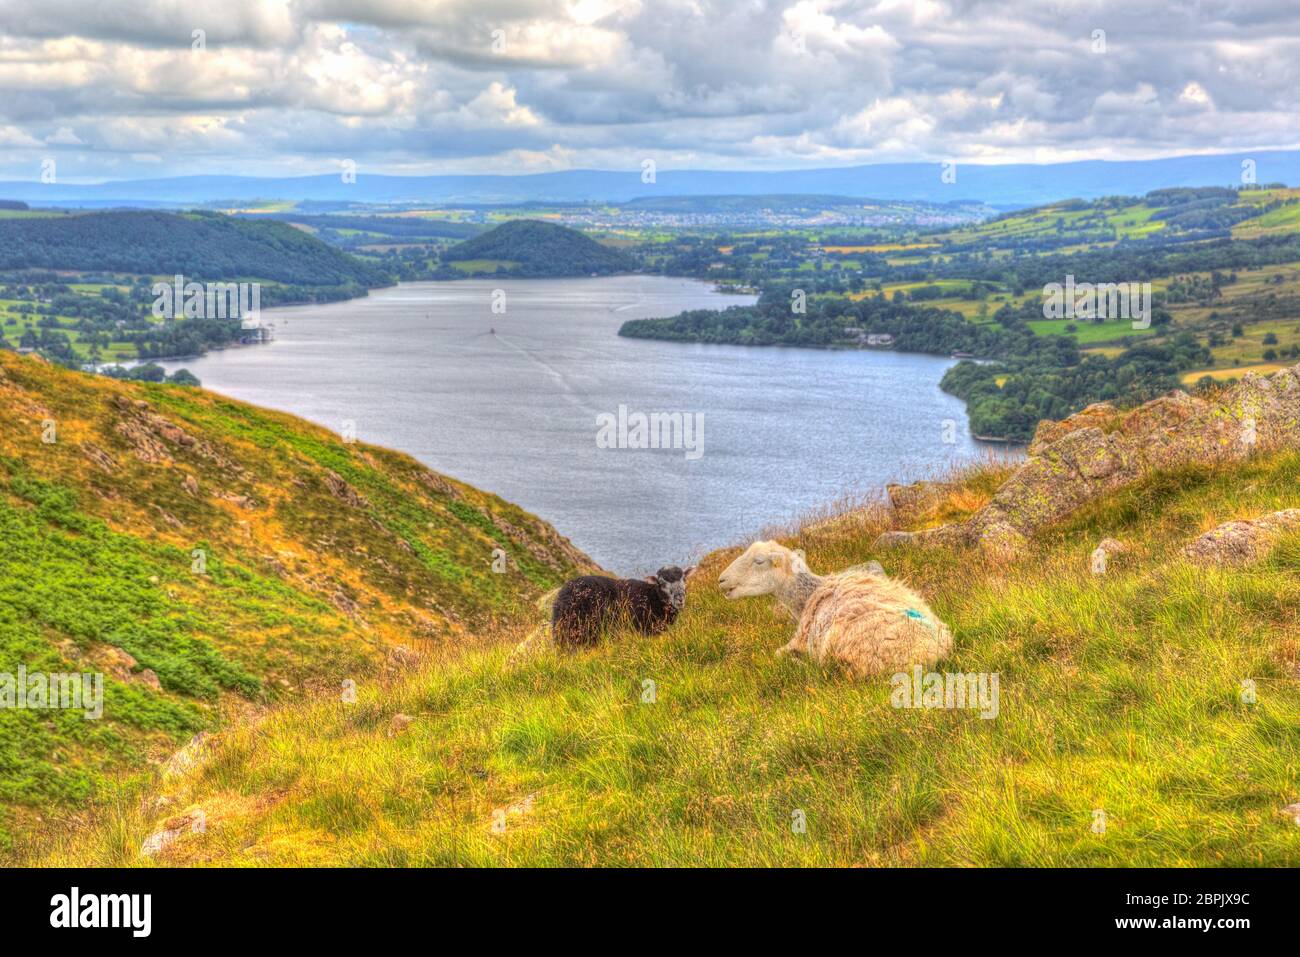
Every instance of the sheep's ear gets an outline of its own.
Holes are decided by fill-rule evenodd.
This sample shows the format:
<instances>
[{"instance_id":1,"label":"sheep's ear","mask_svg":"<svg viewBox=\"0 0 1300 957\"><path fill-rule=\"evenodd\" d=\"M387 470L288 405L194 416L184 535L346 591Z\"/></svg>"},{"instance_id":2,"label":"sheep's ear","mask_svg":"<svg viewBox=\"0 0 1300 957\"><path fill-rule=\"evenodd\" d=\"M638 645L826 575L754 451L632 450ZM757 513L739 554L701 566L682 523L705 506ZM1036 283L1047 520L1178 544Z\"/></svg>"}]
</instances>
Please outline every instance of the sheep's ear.
<instances>
[{"instance_id":1,"label":"sheep's ear","mask_svg":"<svg viewBox=\"0 0 1300 957\"><path fill-rule=\"evenodd\" d=\"M658 579L656 575L650 575L645 577L644 581L651 584L658 584Z\"/></svg>"},{"instance_id":2,"label":"sheep's ear","mask_svg":"<svg viewBox=\"0 0 1300 957\"><path fill-rule=\"evenodd\" d=\"M683 580L688 580L697 570L697 566L692 566L683 571Z\"/></svg>"}]
</instances>

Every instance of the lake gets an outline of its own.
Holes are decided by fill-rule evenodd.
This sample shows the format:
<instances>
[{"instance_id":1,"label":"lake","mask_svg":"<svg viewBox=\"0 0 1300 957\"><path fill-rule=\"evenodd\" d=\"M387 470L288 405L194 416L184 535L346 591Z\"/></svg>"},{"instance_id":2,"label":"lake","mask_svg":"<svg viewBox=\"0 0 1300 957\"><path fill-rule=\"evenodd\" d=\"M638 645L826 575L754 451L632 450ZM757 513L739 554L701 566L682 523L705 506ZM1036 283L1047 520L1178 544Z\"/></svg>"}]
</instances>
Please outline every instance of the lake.
<instances>
[{"instance_id":1,"label":"lake","mask_svg":"<svg viewBox=\"0 0 1300 957\"><path fill-rule=\"evenodd\" d=\"M629 575L688 561L843 498L875 493L884 483L927 477L955 462L987 453L969 434L963 403L937 388L950 359L885 351L840 351L685 344L619 338L616 333L622 321L753 302L753 297L722 294L700 282L651 275L563 280L471 280L404 284L347 302L263 310L263 319L275 323L275 342L164 365L190 368L210 390L302 416L341 433L352 422L359 440L403 450L434 469L506 498L545 518L607 569ZM670 447L642 448L651 413L683 413L675 419L657 419L655 433Z\"/></svg>"}]
</instances>

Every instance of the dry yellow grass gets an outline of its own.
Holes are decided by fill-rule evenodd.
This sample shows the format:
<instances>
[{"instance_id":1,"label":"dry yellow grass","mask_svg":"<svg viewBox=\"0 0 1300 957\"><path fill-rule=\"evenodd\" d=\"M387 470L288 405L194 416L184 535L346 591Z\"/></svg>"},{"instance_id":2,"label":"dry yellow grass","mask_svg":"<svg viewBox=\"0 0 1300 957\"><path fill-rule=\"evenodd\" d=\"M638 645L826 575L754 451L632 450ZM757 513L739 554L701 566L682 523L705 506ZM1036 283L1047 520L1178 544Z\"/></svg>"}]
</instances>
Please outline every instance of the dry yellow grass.
<instances>
[{"instance_id":1,"label":"dry yellow grass","mask_svg":"<svg viewBox=\"0 0 1300 957\"><path fill-rule=\"evenodd\" d=\"M1269 362L1237 367L1201 370L1186 373L1180 378L1184 384L1193 385L1207 376L1216 381L1223 381L1239 378L1250 372L1262 375L1267 375L1288 367L1281 363Z\"/></svg>"}]
</instances>

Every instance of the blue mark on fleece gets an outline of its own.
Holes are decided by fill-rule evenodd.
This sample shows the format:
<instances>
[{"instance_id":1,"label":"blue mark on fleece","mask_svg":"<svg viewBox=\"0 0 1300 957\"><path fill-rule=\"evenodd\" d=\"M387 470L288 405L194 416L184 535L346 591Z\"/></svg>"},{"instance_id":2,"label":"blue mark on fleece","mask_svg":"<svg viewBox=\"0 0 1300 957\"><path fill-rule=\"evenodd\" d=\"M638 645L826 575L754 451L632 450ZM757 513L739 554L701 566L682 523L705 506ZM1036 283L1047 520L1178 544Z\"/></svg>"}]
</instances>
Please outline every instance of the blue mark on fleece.
<instances>
[{"instance_id":1,"label":"blue mark on fleece","mask_svg":"<svg viewBox=\"0 0 1300 957\"><path fill-rule=\"evenodd\" d=\"M905 616L911 619L919 621L937 632L938 630L936 624L916 609L908 608L905 612Z\"/></svg>"}]
</instances>

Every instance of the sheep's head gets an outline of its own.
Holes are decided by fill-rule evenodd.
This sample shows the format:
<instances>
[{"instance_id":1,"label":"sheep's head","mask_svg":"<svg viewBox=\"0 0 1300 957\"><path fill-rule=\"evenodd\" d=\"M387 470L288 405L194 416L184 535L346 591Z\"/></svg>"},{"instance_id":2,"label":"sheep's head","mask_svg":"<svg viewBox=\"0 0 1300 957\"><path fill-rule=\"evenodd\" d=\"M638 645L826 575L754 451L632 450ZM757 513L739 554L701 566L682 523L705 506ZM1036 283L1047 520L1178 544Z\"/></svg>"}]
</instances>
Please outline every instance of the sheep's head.
<instances>
[{"instance_id":1,"label":"sheep's head","mask_svg":"<svg viewBox=\"0 0 1300 957\"><path fill-rule=\"evenodd\" d=\"M807 567L800 555L773 541L759 541L752 544L745 552L729 565L719 578L719 585L728 599L765 595L777 592L799 571Z\"/></svg>"},{"instance_id":2,"label":"sheep's head","mask_svg":"<svg viewBox=\"0 0 1300 957\"><path fill-rule=\"evenodd\" d=\"M667 566L662 568L653 576L646 577L648 582L657 586L664 598L674 610L679 611L684 607L686 596L686 582L696 569L691 567L684 570L677 566Z\"/></svg>"}]
</instances>

